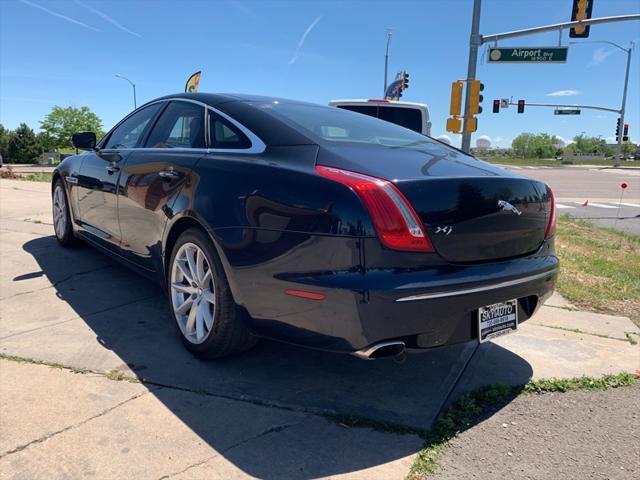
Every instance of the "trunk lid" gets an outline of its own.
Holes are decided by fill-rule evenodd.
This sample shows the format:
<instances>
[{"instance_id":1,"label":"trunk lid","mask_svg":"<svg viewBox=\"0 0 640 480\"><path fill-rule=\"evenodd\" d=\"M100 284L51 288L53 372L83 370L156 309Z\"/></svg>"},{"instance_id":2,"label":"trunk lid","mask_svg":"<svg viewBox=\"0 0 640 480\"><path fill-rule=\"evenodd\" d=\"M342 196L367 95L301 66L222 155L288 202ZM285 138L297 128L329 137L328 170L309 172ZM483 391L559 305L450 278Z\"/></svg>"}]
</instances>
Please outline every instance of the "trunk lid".
<instances>
[{"instance_id":1,"label":"trunk lid","mask_svg":"<svg viewBox=\"0 0 640 480\"><path fill-rule=\"evenodd\" d=\"M437 252L447 261L461 263L495 260L525 255L536 251L543 241L551 206L543 183L522 178L502 177L453 177L418 181L402 181L395 183L416 210Z\"/></svg>"},{"instance_id":2,"label":"trunk lid","mask_svg":"<svg viewBox=\"0 0 640 480\"><path fill-rule=\"evenodd\" d=\"M482 262L526 255L536 251L542 244L550 213L550 199L544 183L529 179L476 159L436 141L413 147L388 147L373 145L344 144L322 148L316 163L392 180L411 204L420 218L438 254L451 263Z\"/></svg>"}]
</instances>

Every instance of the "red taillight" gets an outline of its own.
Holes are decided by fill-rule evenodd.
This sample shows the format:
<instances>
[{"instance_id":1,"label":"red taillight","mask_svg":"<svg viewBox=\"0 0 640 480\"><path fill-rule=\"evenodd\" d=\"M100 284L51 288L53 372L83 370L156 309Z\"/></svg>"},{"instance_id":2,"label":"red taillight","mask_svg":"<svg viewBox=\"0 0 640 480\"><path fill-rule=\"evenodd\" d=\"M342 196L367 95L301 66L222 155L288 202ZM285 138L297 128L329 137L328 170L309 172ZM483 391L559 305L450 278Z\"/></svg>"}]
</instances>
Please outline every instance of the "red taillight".
<instances>
[{"instance_id":1,"label":"red taillight","mask_svg":"<svg viewBox=\"0 0 640 480\"><path fill-rule=\"evenodd\" d=\"M413 208L404 196L393 183L386 180L358 173L325 166L316 166L317 173L325 177L348 186L357 194L367 209L379 238L384 245L392 249L407 251L433 252L434 249L429 239L425 233L420 220Z\"/></svg>"},{"instance_id":2,"label":"red taillight","mask_svg":"<svg viewBox=\"0 0 640 480\"><path fill-rule=\"evenodd\" d=\"M550 215L548 224L546 229L545 236L545 240L550 239L555 234L556 228L556 208L554 195L550 187L547 186L547 191L549 195L550 199Z\"/></svg>"}]
</instances>

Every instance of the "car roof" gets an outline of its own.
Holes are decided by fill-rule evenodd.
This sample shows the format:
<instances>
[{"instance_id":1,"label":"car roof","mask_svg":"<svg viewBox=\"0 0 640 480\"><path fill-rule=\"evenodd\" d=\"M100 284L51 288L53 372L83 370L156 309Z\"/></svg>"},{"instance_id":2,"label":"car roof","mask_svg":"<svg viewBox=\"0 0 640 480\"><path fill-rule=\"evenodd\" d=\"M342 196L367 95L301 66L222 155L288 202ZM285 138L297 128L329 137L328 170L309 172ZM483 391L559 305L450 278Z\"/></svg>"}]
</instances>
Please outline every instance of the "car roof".
<instances>
[{"instance_id":1,"label":"car roof","mask_svg":"<svg viewBox=\"0 0 640 480\"><path fill-rule=\"evenodd\" d=\"M213 93L199 92L197 93L180 93L168 95L152 100L155 101L170 99L181 98L195 100L208 104L212 106L235 101L251 103L252 102L272 102L276 101L282 103L313 104L308 102L277 97L238 93Z\"/></svg>"}]
</instances>

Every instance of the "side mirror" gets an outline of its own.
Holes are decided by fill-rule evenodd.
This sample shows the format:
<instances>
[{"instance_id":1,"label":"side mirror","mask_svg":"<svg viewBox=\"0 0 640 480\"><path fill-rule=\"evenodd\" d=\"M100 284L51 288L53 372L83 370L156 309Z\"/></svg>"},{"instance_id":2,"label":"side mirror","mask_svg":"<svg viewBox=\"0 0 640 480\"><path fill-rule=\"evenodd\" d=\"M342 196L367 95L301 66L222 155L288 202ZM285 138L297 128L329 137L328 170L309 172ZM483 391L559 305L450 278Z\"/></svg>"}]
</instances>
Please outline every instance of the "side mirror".
<instances>
[{"instance_id":1,"label":"side mirror","mask_svg":"<svg viewBox=\"0 0 640 480\"><path fill-rule=\"evenodd\" d=\"M97 142L96 133L87 131L88 132L79 132L72 135L71 140L72 143L75 148L85 150L94 150Z\"/></svg>"}]
</instances>

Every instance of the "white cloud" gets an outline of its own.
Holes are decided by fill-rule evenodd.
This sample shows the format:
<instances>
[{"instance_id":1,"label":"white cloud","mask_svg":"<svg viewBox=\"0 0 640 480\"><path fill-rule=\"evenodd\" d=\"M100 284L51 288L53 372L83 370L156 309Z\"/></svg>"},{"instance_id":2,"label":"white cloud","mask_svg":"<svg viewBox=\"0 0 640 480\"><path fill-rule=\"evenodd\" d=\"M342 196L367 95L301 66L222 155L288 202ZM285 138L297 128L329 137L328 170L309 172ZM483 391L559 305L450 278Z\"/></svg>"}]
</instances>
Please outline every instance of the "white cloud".
<instances>
[{"instance_id":1,"label":"white cloud","mask_svg":"<svg viewBox=\"0 0 640 480\"><path fill-rule=\"evenodd\" d=\"M575 96L579 95L583 92L576 90L566 89L568 90L559 90L546 94L546 96L558 97L562 97Z\"/></svg>"},{"instance_id":2,"label":"white cloud","mask_svg":"<svg viewBox=\"0 0 640 480\"><path fill-rule=\"evenodd\" d=\"M616 52L616 50L608 50L604 47L599 47L601 48L596 49L593 54L592 59L589 65L592 66L596 66L601 64L605 62L608 57L612 54Z\"/></svg>"},{"instance_id":3,"label":"white cloud","mask_svg":"<svg viewBox=\"0 0 640 480\"><path fill-rule=\"evenodd\" d=\"M58 13L47 8L27 0L19 0L24 4L41 10L47 13L52 16L65 20L69 22L83 27L91 30L99 32L100 30L96 28L74 19L65 15Z\"/></svg>"},{"instance_id":4,"label":"white cloud","mask_svg":"<svg viewBox=\"0 0 640 480\"><path fill-rule=\"evenodd\" d=\"M306 38L313 29L322 18L322 14L321 16L316 17L313 21L307 28L304 32L299 41L297 45L296 49L292 58L290 59L289 64L290 65L296 62L300 51L306 39Z\"/></svg>"},{"instance_id":5,"label":"white cloud","mask_svg":"<svg viewBox=\"0 0 640 480\"><path fill-rule=\"evenodd\" d=\"M140 38L144 38L141 35L127 28L116 20L105 13L99 10L87 5L83 3L78 0L76 0L76 3L81 6L95 14L125 32Z\"/></svg>"}]
</instances>

